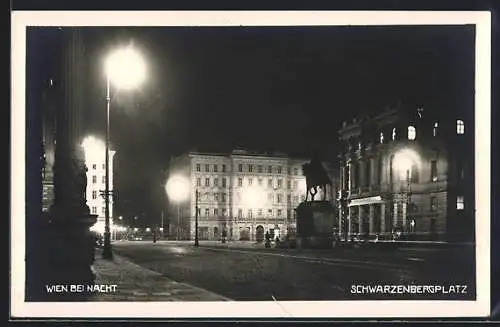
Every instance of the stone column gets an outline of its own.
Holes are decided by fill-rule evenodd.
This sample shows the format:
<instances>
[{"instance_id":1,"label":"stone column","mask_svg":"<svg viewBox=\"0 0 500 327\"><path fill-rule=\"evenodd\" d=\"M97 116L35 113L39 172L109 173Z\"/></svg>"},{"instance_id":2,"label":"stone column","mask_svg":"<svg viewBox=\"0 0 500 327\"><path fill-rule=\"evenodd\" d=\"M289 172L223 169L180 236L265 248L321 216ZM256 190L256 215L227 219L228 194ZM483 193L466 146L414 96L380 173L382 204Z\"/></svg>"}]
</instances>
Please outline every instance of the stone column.
<instances>
[{"instance_id":1,"label":"stone column","mask_svg":"<svg viewBox=\"0 0 500 327\"><path fill-rule=\"evenodd\" d=\"M82 142L82 126L84 79L84 51L81 33L78 28L70 28L60 31L64 43L63 60L61 97L56 114L56 140L54 170L54 201L48 212L48 219L43 232L45 236L44 251L44 270L40 272L42 276L42 288L50 284L93 284L95 277L91 267L94 261L94 239L89 229L96 221L96 217L91 215L87 205L85 195L87 179ZM81 293L47 293L42 300L69 301L82 301L85 295Z\"/></svg>"},{"instance_id":2,"label":"stone column","mask_svg":"<svg viewBox=\"0 0 500 327\"><path fill-rule=\"evenodd\" d=\"M370 204L369 207L369 233L370 235L374 234L375 230L374 232L374 204Z\"/></svg>"},{"instance_id":3,"label":"stone column","mask_svg":"<svg viewBox=\"0 0 500 327\"><path fill-rule=\"evenodd\" d=\"M381 234L385 234L386 232L386 220L385 207L385 203L381 203L380 206L380 224Z\"/></svg>"},{"instance_id":4,"label":"stone column","mask_svg":"<svg viewBox=\"0 0 500 327\"><path fill-rule=\"evenodd\" d=\"M349 239L352 234L352 219L353 221L352 212L352 207L348 207L348 215L347 219L348 229L347 227L348 233L348 237Z\"/></svg>"},{"instance_id":5,"label":"stone column","mask_svg":"<svg viewBox=\"0 0 500 327\"><path fill-rule=\"evenodd\" d=\"M358 207L358 231L359 235L363 235L364 230L363 230L364 214L365 212L364 207L365 206L361 205L359 206Z\"/></svg>"}]
</instances>

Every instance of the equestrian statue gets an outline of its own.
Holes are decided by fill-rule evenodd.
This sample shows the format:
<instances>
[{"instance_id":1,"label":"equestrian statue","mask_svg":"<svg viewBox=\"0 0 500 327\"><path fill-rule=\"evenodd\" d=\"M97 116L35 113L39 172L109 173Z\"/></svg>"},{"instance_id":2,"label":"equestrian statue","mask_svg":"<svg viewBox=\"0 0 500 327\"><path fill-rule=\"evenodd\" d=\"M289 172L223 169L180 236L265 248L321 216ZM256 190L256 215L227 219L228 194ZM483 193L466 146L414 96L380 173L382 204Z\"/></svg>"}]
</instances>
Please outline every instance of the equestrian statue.
<instances>
[{"instance_id":1,"label":"equestrian statue","mask_svg":"<svg viewBox=\"0 0 500 327\"><path fill-rule=\"evenodd\" d=\"M314 201L314 198L318 191L318 187L323 190L323 200L326 201L327 185L331 185L331 180L328 174L320 160L316 152L309 163L305 163L302 167L303 169L303 173L306 178L306 197L305 202L307 202L310 194L311 196L311 201Z\"/></svg>"}]
</instances>

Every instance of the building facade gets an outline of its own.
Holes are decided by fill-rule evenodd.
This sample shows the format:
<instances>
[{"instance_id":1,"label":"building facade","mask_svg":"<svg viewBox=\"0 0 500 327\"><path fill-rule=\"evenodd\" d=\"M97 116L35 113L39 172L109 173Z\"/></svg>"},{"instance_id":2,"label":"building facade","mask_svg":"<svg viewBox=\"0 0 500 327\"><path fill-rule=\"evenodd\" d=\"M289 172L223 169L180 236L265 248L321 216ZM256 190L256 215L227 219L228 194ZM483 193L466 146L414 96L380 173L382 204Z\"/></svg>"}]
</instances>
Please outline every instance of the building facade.
<instances>
[{"instance_id":1,"label":"building facade","mask_svg":"<svg viewBox=\"0 0 500 327\"><path fill-rule=\"evenodd\" d=\"M83 145L85 152L85 164L87 168L87 183L85 197L91 214L97 215L97 221L94 227L96 231L104 232L105 214L105 200L104 196L106 178L105 161L105 148L104 143L92 137L88 137L84 140ZM114 190L113 171L113 162L115 151L109 150L109 189L112 195ZM109 216L113 218L114 196L109 196Z\"/></svg>"},{"instance_id":2,"label":"building facade","mask_svg":"<svg viewBox=\"0 0 500 327\"><path fill-rule=\"evenodd\" d=\"M340 162L339 223L341 235L345 238L350 238L354 235L383 238L387 239L397 237L426 240L454 240L473 241L475 232L474 133L473 117L463 113L445 113L427 112L420 108L400 108L388 109L373 116L360 117L344 123L339 133L342 149L339 156Z\"/></svg>"},{"instance_id":3,"label":"building facade","mask_svg":"<svg viewBox=\"0 0 500 327\"><path fill-rule=\"evenodd\" d=\"M305 178L302 173L302 165L309 160L291 158L279 153L254 153L242 150L236 150L228 154L190 152L171 160L170 165L169 176L183 176L189 184L189 197L184 203L170 203L170 235L183 239L193 239L195 234L196 192L198 192L198 206L199 240L220 240L222 231L226 231L228 239L261 241L267 231L275 237L281 237L295 230L295 208L305 199L306 189ZM314 199L320 199L322 195L319 191ZM333 195L331 201L335 200Z\"/></svg>"}]
</instances>

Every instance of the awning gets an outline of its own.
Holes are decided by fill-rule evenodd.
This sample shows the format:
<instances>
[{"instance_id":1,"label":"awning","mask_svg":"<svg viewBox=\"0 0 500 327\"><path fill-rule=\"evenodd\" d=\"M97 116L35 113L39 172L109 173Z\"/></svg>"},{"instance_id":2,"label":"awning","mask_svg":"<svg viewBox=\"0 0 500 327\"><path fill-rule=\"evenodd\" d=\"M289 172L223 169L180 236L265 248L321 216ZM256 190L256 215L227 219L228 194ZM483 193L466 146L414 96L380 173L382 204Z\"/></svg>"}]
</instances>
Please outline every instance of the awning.
<instances>
[{"instance_id":1,"label":"awning","mask_svg":"<svg viewBox=\"0 0 500 327\"><path fill-rule=\"evenodd\" d=\"M354 206L366 205L371 204L378 204L385 203L381 196L372 196L374 197L369 197L351 200L349 201L348 205L349 207Z\"/></svg>"}]
</instances>

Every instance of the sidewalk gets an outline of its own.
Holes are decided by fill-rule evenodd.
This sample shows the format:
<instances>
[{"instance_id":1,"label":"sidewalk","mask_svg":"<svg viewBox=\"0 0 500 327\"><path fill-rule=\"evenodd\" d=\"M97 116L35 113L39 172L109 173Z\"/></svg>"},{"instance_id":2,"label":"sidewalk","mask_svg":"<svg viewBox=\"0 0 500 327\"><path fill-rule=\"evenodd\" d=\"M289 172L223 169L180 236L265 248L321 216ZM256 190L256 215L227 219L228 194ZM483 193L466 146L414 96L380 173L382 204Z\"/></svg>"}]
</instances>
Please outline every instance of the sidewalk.
<instances>
[{"instance_id":1,"label":"sidewalk","mask_svg":"<svg viewBox=\"0 0 500 327\"><path fill-rule=\"evenodd\" d=\"M109 291L105 292L97 292L89 301L129 301L133 302L150 301L230 301L232 300L204 289L187 284L174 281L166 277L159 273L137 265L118 255L114 254L113 260L103 260L101 250L96 250L95 260L93 268L96 275L95 285L106 285L101 289Z\"/></svg>"}]
</instances>

